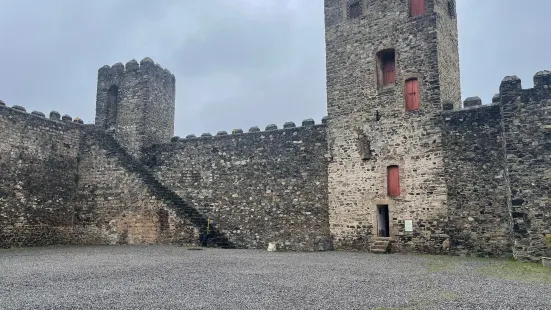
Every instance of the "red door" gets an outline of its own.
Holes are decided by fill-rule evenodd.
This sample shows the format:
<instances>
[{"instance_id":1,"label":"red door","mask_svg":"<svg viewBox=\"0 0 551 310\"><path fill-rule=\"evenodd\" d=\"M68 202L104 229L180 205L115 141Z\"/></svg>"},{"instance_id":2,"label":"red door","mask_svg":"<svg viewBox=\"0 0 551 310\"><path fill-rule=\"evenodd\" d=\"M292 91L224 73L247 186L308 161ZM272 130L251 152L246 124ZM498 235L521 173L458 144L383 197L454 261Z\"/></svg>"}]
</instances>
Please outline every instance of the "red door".
<instances>
[{"instance_id":1,"label":"red door","mask_svg":"<svg viewBox=\"0 0 551 310\"><path fill-rule=\"evenodd\" d=\"M384 86L394 84L395 82L395 66L394 59L390 60L385 61L383 69L383 84Z\"/></svg>"},{"instance_id":2,"label":"red door","mask_svg":"<svg viewBox=\"0 0 551 310\"><path fill-rule=\"evenodd\" d=\"M411 79L406 81L405 87L405 91L406 109L408 111L414 110L418 110L419 108L419 84L417 79Z\"/></svg>"},{"instance_id":3,"label":"red door","mask_svg":"<svg viewBox=\"0 0 551 310\"><path fill-rule=\"evenodd\" d=\"M397 166L389 166L387 172L387 181L388 195L392 197L395 197L400 196L400 192L399 171L399 167Z\"/></svg>"}]
</instances>

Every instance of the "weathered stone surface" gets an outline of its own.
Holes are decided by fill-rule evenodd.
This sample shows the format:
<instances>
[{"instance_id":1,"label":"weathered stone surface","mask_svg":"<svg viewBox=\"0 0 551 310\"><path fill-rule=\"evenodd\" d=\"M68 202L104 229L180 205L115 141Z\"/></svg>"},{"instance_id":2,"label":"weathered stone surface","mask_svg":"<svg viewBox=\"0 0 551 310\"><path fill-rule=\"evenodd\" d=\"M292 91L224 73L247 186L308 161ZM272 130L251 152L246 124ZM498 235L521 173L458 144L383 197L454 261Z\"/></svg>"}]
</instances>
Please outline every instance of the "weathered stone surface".
<instances>
[{"instance_id":1,"label":"weathered stone surface","mask_svg":"<svg viewBox=\"0 0 551 310\"><path fill-rule=\"evenodd\" d=\"M326 250L331 248L328 220L327 193L327 161L325 157L327 146L325 125L318 125L265 132L215 137L207 140L188 140L183 143L158 145L147 151L151 170L155 172L157 179L183 197L190 197L202 214L214 219L216 225L237 247L266 249L270 241L276 243L279 250Z\"/></svg>"},{"instance_id":2,"label":"weathered stone surface","mask_svg":"<svg viewBox=\"0 0 551 310\"><path fill-rule=\"evenodd\" d=\"M501 86L501 102L508 176L510 191L510 211L512 218L515 257L522 260L539 261L541 256L551 255L546 246L545 235L551 233L551 136L549 110L551 106L551 89L538 87L531 89L520 89L516 87L505 87Z\"/></svg>"},{"instance_id":3,"label":"weathered stone surface","mask_svg":"<svg viewBox=\"0 0 551 310\"><path fill-rule=\"evenodd\" d=\"M142 147L146 147L158 143L168 143L174 135L175 87L175 80L172 74L154 63L151 59L146 57L139 64L134 60L127 62L126 69L120 62L111 67L102 67L98 72L98 76L95 125L106 130L115 127L119 128L114 134L118 141L129 150L130 154L137 155Z\"/></svg>"},{"instance_id":4,"label":"weathered stone surface","mask_svg":"<svg viewBox=\"0 0 551 310\"><path fill-rule=\"evenodd\" d=\"M410 17L406 0L361 2L370 8L352 16L340 0L325 0L328 114L319 125L307 118L298 129L293 122L284 123L282 131L269 124L264 132L253 126L246 135L241 129L198 137L189 134L185 139L173 136L175 76L148 58L98 69L96 123L91 126L69 116L52 111L48 120L39 111L26 115L24 107L0 105L0 247L57 244L165 243L194 244L200 242L217 246L265 249L272 242L278 250L328 250L335 245L337 249L438 253L485 256L513 256L522 260L540 261L542 256L550 256L551 206L551 71L540 71L534 75L534 89L523 89L518 76L505 77L490 106L482 106L479 97L466 98L461 111L456 20L445 1L428 1L423 16ZM419 83L420 109L407 112L403 85L414 77ZM383 86L381 66L394 49L396 82ZM388 166L398 166L400 194L389 196L387 174ZM378 220L381 206L389 206L389 237L378 236L385 225Z\"/></svg>"},{"instance_id":5,"label":"weathered stone surface","mask_svg":"<svg viewBox=\"0 0 551 310\"><path fill-rule=\"evenodd\" d=\"M446 176L449 216L447 232L451 238L450 250L453 254L501 257L512 254L511 223L507 201L507 191L505 159L503 148L502 128L500 107L495 105L443 114L442 124L442 142L444 149L445 175Z\"/></svg>"},{"instance_id":6,"label":"weathered stone surface","mask_svg":"<svg viewBox=\"0 0 551 310\"><path fill-rule=\"evenodd\" d=\"M79 126L72 123L61 123L19 112L1 105L0 108L0 247L63 244L69 243L72 238L72 219L74 215L72 200L75 194L78 180L78 161L80 134Z\"/></svg>"},{"instance_id":7,"label":"weathered stone surface","mask_svg":"<svg viewBox=\"0 0 551 310\"><path fill-rule=\"evenodd\" d=\"M190 245L197 244L199 232L190 221L178 215L176 207L164 200L169 193L155 190L151 183L141 174L139 165L131 163L132 159L126 157L123 152L118 151L118 146L105 135L91 131L86 133L82 143L78 169L79 173L78 192L75 200L76 214L74 221L74 228L77 232L75 242L82 244L138 244L171 243ZM98 167L111 167L111 169L98 169Z\"/></svg>"},{"instance_id":8,"label":"weathered stone surface","mask_svg":"<svg viewBox=\"0 0 551 310\"><path fill-rule=\"evenodd\" d=\"M393 251L441 252L447 223L447 197L440 131L436 121L442 109L442 102L451 101L459 108L461 102L459 80L459 63L456 19L448 17L446 1L431 2L424 15L410 18L408 0L369 1L368 9L358 18L349 18L343 12L342 0L325 0L327 89L328 133L331 158L329 165L329 203L331 231L337 248L369 250L371 241L378 233L378 205L388 205L390 212L390 230ZM415 77L419 80L420 111L405 111L404 92L404 81ZM382 52L394 50L396 83L382 87ZM399 197L388 197L387 192L387 166L399 165L401 192ZM370 141L371 159L365 160L358 150L360 135ZM405 220L413 220L413 232L404 232Z\"/></svg>"}]
</instances>

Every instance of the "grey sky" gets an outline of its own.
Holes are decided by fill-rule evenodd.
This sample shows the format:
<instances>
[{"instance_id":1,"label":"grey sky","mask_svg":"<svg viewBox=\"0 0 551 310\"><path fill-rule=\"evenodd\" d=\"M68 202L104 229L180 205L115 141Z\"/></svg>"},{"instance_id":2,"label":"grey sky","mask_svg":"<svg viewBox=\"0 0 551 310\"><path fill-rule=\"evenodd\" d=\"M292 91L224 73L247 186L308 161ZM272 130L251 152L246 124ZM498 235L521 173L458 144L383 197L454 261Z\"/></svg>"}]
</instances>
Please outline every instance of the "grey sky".
<instances>
[{"instance_id":1,"label":"grey sky","mask_svg":"<svg viewBox=\"0 0 551 310\"><path fill-rule=\"evenodd\" d=\"M37 110L47 113L53 110L79 117L90 123L94 118L97 69L106 64L150 57L176 75L176 134L181 136L237 128L247 129L255 124L263 128L272 122L281 127L286 120L300 123L302 119L313 118L318 122L326 113L323 0L102 0L86 1L64 0L0 0L0 59L2 64L0 78L0 98L10 105L23 105L28 111ZM533 73L551 68L551 45L548 13L551 9L551 0L457 0L460 38L462 98L478 95L488 104L504 76L514 74L522 78L524 87L531 87Z\"/></svg>"}]
</instances>

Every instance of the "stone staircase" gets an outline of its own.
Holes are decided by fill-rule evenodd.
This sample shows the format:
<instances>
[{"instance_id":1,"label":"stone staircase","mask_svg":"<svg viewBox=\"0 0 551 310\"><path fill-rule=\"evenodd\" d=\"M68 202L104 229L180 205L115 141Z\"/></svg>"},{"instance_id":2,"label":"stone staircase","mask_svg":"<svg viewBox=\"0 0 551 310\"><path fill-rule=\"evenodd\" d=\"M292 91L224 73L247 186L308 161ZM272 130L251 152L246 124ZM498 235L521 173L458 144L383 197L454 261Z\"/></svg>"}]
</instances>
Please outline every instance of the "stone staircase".
<instances>
[{"instance_id":1,"label":"stone staircase","mask_svg":"<svg viewBox=\"0 0 551 310\"><path fill-rule=\"evenodd\" d=\"M185 200L176 193L158 181L156 178L143 163L129 154L111 135L92 129L87 132L87 138L95 139L101 148L107 151L108 155L116 157L122 166L128 171L137 175L148 188L151 193L163 201L183 218L188 218L195 227L200 228L207 226L207 218L202 214L192 205ZM226 248L235 248L235 245L221 232L212 226L207 241L207 246Z\"/></svg>"},{"instance_id":2,"label":"stone staircase","mask_svg":"<svg viewBox=\"0 0 551 310\"><path fill-rule=\"evenodd\" d=\"M371 242L370 251L373 253L382 254L389 253L390 251L390 246L392 239L391 237L374 237Z\"/></svg>"}]
</instances>

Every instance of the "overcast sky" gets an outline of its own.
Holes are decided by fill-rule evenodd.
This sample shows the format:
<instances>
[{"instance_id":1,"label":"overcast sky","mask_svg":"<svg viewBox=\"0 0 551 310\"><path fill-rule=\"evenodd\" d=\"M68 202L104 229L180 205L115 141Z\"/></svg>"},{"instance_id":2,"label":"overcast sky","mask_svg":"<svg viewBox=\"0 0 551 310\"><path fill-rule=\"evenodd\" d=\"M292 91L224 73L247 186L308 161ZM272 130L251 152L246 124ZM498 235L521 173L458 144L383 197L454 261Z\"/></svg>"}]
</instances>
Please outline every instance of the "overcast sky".
<instances>
[{"instance_id":1,"label":"overcast sky","mask_svg":"<svg viewBox=\"0 0 551 310\"><path fill-rule=\"evenodd\" d=\"M176 75L176 135L197 134L257 126L263 128L272 122L281 127L286 120L299 124L304 118L314 118L317 124L326 113L323 0L101 0L87 1L65 0L0 0L0 98L10 105L22 105L29 111L38 110L47 114L52 110L80 117L87 123L94 120L97 70L104 65L149 57ZM524 87L531 87L533 74L538 71L551 68L551 46L549 16L551 0L457 0L461 68L462 98L478 94L486 104L490 102L504 76L513 74L522 78Z\"/></svg>"}]
</instances>

